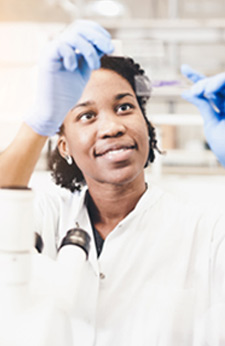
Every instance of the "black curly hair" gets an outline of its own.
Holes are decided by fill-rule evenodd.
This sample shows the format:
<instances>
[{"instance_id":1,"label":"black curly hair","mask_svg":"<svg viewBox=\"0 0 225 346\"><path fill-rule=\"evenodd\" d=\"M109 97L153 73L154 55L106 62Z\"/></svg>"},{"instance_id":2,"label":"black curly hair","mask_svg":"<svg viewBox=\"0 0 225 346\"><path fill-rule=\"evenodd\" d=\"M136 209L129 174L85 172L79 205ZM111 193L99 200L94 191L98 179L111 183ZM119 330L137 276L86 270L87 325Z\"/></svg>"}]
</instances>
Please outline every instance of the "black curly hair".
<instances>
[{"instance_id":1,"label":"black curly hair","mask_svg":"<svg viewBox=\"0 0 225 346\"><path fill-rule=\"evenodd\" d=\"M133 59L126 57L122 57L108 56L106 55L101 58L101 68L111 70L117 73L121 76L128 81L135 93L141 110L143 114L145 120L147 124L149 136L149 153L147 161L144 167L147 167L149 162L153 162L155 158L155 150L161 153L157 146L157 141L155 131L155 129L152 125L147 118L146 113L146 104L150 96L138 96L136 92L135 81L135 76L145 76L145 71L141 68L139 64L135 63ZM82 185L85 185L85 180L81 171L73 160L72 165L68 165L65 159L61 157L59 151L57 146L51 154L49 160L49 167L52 172L53 179L56 184L66 188L73 192L76 190L80 190ZM59 134L63 134L64 130L63 124L60 129Z\"/></svg>"}]
</instances>

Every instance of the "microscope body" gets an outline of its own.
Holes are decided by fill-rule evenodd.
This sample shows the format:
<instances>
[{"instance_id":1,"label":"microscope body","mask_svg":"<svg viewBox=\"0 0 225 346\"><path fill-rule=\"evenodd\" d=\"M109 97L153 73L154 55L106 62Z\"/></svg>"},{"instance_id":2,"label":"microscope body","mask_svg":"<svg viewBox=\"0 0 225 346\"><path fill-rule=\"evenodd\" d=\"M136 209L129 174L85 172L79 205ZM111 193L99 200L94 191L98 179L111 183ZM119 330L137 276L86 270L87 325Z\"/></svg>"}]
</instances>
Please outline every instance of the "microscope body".
<instances>
[{"instance_id":1,"label":"microscope body","mask_svg":"<svg viewBox=\"0 0 225 346\"><path fill-rule=\"evenodd\" d=\"M57 260L53 260L35 251L34 246L35 235L34 230L33 205L34 192L29 189L0 189L0 208L1 212L0 225L0 346L62 346L71 346L76 344L73 336L72 325L72 320L75 313L79 292L88 268L89 236L82 230L70 231L70 236L65 238L58 255Z\"/></svg>"}]
</instances>

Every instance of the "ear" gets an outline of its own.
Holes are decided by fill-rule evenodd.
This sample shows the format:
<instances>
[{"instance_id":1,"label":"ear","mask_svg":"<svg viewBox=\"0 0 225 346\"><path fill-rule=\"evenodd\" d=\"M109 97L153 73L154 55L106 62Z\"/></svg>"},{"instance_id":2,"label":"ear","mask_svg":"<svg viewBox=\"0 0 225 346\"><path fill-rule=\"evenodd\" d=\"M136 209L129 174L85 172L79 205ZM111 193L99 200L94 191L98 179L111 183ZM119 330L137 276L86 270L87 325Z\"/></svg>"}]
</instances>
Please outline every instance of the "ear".
<instances>
[{"instance_id":1,"label":"ear","mask_svg":"<svg viewBox=\"0 0 225 346\"><path fill-rule=\"evenodd\" d=\"M64 158L68 155L70 155L68 145L66 139L64 135L62 135L58 138L57 145L60 155Z\"/></svg>"}]
</instances>

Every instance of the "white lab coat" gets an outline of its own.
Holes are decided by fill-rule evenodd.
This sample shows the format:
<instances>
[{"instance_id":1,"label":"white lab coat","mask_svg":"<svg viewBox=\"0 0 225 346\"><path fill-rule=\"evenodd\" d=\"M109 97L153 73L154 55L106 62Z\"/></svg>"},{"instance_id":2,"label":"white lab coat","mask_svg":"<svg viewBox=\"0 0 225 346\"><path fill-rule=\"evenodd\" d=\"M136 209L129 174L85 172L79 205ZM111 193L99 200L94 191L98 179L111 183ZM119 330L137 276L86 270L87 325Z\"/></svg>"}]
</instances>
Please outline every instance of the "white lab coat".
<instances>
[{"instance_id":1,"label":"white lab coat","mask_svg":"<svg viewBox=\"0 0 225 346\"><path fill-rule=\"evenodd\" d=\"M75 316L73 320L73 326L78 346L177 346L206 345L219 346L224 332L217 324L221 322L221 316L225 316L225 295L224 280L225 258L225 216L212 213L205 214L155 186L150 186L131 213L115 227L106 239L100 257L97 257L92 230L85 203L85 188L81 194L62 190L62 195L42 198L37 205L37 227L44 240L46 253L52 257L56 256L56 249L67 230L74 227L76 222L90 234L92 240L89 260L91 268L88 284L84 284Z\"/></svg>"}]
</instances>

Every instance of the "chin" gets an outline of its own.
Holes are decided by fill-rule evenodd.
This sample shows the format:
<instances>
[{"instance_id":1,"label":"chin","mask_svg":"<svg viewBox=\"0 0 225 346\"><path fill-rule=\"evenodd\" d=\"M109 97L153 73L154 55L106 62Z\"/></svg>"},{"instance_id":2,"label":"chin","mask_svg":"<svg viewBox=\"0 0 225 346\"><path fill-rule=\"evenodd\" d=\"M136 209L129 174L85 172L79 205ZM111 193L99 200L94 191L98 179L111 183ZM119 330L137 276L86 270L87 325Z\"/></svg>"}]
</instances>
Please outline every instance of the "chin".
<instances>
[{"instance_id":1,"label":"chin","mask_svg":"<svg viewBox=\"0 0 225 346\"><path fill-rule=\"evenodd\" d=\"M105 175L104 179L102 179L102 183L110 184L114 185L121 186L134 182L136 182L136 180L143 179L144 179L144 169L142 169L142 170L135 173L134 170L126 171L121 171L115 172L117 171L112 172L108 177Z\"/></svg>"}]
</instances>

